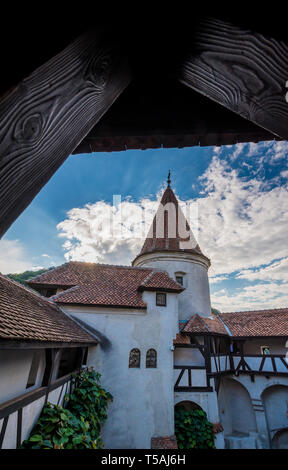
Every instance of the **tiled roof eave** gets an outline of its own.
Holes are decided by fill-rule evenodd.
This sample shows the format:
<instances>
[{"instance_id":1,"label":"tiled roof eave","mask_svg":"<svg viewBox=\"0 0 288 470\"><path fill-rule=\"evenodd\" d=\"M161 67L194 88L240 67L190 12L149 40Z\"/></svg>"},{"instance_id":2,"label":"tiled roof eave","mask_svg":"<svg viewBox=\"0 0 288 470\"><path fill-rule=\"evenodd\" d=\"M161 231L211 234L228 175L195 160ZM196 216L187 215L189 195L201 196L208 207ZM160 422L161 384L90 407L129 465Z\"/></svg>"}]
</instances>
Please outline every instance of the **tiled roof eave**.
<instances>
[{"instance_id":1,"label":"tiled roof eave","mask_svg":"<svg viewBox=\"0 0 288 470\"><path fill-rule=\"evenodd\" d=\"M60 340L52 339L35 339L27 337L12 336L10 337L0 337L1 349L6 349L5 346L7 343L7 349L15 349L25 346L32 348L45 348L49 345L53 345L53 347L75 347L80 345L83 346L87 346L91 345L95 346L99 343L96 339L86 340L68 340L64 338Z\"/></svg>"},{"instance_id":2,"label":"tiled roof eave","mask_svg":"<svg viewBox=\"0 0 288 470\"><path fill-rule=\"evenodd\" d=\"M138 290L139 292L148 291L162 292L173 293L180 293L186 289L184 288L173 288L157 287L153 287L139 286Z\"/></svg>"},{"instance_id":3,"label":"tiled roof eave","mask_svg":"<svg viewBox=\"0 0 288 470\"><path fill-rule=\"evenodd\" d=\"M72 305L79 306L95 307L110 308L115 308L139 310L147 310L147 303L143 306L128 305L110 304L105 304L87 303L83 303L72 301L65 301L58 299L55 298L55 302L60 305L69 305L74 306Z\"/></svg>"}]
</instances>

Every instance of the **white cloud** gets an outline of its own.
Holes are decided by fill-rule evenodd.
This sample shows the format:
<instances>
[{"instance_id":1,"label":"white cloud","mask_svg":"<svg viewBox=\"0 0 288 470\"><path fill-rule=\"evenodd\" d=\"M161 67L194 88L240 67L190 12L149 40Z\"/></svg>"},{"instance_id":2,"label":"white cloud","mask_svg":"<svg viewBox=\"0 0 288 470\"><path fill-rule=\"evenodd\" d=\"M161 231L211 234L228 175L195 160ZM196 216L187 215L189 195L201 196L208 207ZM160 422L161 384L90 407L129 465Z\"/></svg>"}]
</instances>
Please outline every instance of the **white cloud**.
<instances>
[{"instance_id":1,"label":"white cloud","mask_svg":"<svg viewBox=\"0 0 288 470\"><path fill-rule=\"evenodd\" d=\"M262 283L251 286L247 286L236 290L236 292L231 293L226 289L222 289L212 295L212 303L214 307L224 312L251 310L287 307L288 291L288 283L280 284L271 282L266 284Z\"/></svg>"},{"instance_id":2,"label":"white cloud","mask_svg":"<svg viewBox=\"0 0 288 470\"><path fill-rule=\"evenodd\" d=\"M37 266L33 267L27 256L23 247L19 240L12 240L2 239L0 242L0 272L3 274L15 273L19 273L27 270L40 269L41 267Z\"/></svg>"},{"instance_id":3,"label":"white cloud","mask_svg":"<svg viewBox=\"0 0 288 470\"><path fill-rule=\"evenodd\" d=\"M279 174L284 178L288 178L288 170L284 170Z\"/></svg>"},{"instance_id":4,"label":"white cloud","mask_svg":"<svg viewBox=\"0 0 288 470\"><path fill-rule=\"evenodd\" d=\"M232 170L225 162L214 158L211 164L201 178L204 184L207 196L199 200L199 219L200 235L199 240L201 248L208 254L212 262L211 273L212 277L222 274L228 274L236 271L268 264L277 259L285 258L287 254L288 196L288 188L283 186L269 189L264 182L255 178L249 180L239 178L236 170Z\"/></svg>"},{"instance_id":5,"label":"white cloud","mask_svg":"<svg viewBox=\"0 0 288 470\"><path fill-rule=\"evenodd\" d=\"M211 283L221 282L233 274L234 278L249 281L258 281L257 285L245 287L239 291L230 292L221 290L213 294L212 302L215 307L225 310L242 310L248 308L264 308L288 304L288 280L287 273L288 261L287 238L288 214L288 187L274 185L254 176L249 179L240 177L238 172L230 167L226 160L219 158L219 150L214 148L214 156L208 168L199 180L202 185L201 197L197 200L198 208L198 233L196 223L192 221L192 228L204 254L210 257L212 264L210 269ZM65 220L58 224L59 235L65 239L64 246L66 260L79 260L129 265L140 250L158 205L160 194L156 201L147 199L136 202L130 200L122 201L117 207L103 201L70 210ZM238 157L247 145L249 157L258 155L259 162L263 167L263 159L278 160L286 154L288 147L287 142L262 143L256 148L255 144L241 144L225 147L231 151L230 161ZM188 206L196 201L186 201ZM274 183L278 181L275 176Z\"/></svg>"},{"instance_id":6,"label":"white cloud","mask_svg":"<svg viewBox=\"0 0 288 470\"><path fill-rule=\"evenodd\" d=\"M288 281L288 257L276 261L272 263L267 266L254 269L248 269L240 271L236 276L236 278L249 280L250 281L260 280L269 281L273 280L274 281Z\"/></svg>"},{"instance_id":7,"label":"white cloud","mask_svg":"<svg viewBox=\"0 0 288 470\"><path fill-rule=\"evenodd\" d=\"M213 277L209 277L209 281L211 285L212 284L224 281L225 280L229 279L229 277L227 276L217 276Z\"/></svg>"}]
</instances>

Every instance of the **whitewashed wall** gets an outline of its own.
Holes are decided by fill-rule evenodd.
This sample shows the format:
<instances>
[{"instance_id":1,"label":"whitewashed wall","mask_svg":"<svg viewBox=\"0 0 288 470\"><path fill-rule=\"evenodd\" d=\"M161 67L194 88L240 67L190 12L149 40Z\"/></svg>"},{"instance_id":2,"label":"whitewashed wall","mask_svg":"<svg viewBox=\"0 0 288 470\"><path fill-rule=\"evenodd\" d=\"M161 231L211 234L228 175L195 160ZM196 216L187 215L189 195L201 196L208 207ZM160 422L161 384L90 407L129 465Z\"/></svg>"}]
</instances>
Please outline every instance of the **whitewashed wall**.
<instances>
[{"instance_id":1,"label":"whitewashed wall","mask_svg":"<svg viewBox=\"0 0 288 470\"><path fill-rule=\"evenodd\" d=\"M169 252L170 253L160 252L141 255L137 260L134 265L139 266L156 268L166 270L171 278L175 279L175 273L184 273L184 285L185 289L179 296L179 320L189 319L195 313L207 317L211 315L210 291L208 277L208 262L200 255L195 255L187 253Z\"/></svg>"},{"instance_id":2,"label":"whitewashed wall","mask_svg":"<svg viewBox=\"0 0 288 470\"><path fill-rule=\"evenodd\" d=\"M94 366L102 375L102 386L114 396L114 402L109 405L108 419L103 429L103 440L106 448L123 448L127 449L144 448L151 449L151 438L156 437L174 435L174 385L173 352L171 348L178 329L178 307L177 294L167 294L167 307L156 306L156 292L143 292L143 299L147 304L147 311L125 309L69 306L65 307L65 311L82 320L96 329L105 337L101 344L94 348L90 348L88 358L88 364ZM139 348L141 352L141 368L129 368L129 354L132 348ZM157 352L157 369L145 368L146 351L153 347Z\"/></svg>"},{"instance_id":3,"label":"whitewashed wall","mask_svg":"<svg viewBox=\"0 0 288 470\"><path fill-rule=\"evenodd\" d=\"M5 402L22 394L39 387L41 385L45 367L45 350L21 350L15 349L13 350L1 350L0 353L0 404ZM37 377L35 385L26 389L27 382L32 361L33 356L36 351L41 354L41 359L39 365Z\"/></svg>"}]
</instances>

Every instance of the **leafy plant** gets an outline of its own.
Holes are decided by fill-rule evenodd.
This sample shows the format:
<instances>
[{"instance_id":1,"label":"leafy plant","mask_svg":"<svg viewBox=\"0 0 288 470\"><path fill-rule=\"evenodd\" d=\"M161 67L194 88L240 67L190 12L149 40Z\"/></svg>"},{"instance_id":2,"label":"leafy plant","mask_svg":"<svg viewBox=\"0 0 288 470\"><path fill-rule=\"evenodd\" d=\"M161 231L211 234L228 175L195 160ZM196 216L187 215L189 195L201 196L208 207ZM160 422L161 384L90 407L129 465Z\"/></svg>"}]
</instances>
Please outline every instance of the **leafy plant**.
<instances>
[{"instance_id":1,"label":"leafy plant","mask_svg":"<svg viewBox=\"0 0 288 470\"><path fill-rule=\"evenodd\" d=\"M36 271L30 270L20 273L13 273L6 275L10 278L22 284L26 285L26 283L25 281L33 277L37 276L46 272L49 270L54 269L54 267L50 267L52 268L44 268Z\"/></svg>"},{"instance_id":2,"label":"leafy plant","mask_svg":"<svg viewBox=\"0 0 288 470\"><path fill-rule=\"evenodd\" d=\"M215 437L213 431L213 424L208 421L205 411L198 409L188 410L181 406L175 408L175 432L179 449L211 449L216 447L214 443Z\"/></svg>"},{"instance_id":3,"label":"leafy plant","mask_svg":"<svg viewBox=\"0 0 288 470\"><path fill-rule=\"evenodd\" d=\"M41 415L32 432L28 440L22 443L22 448L43 449L82 449L86 448L97 449L101 448L103 445L100 434L101 428L107 417L108 400L112 400L112 396L101 387L99 383L101 375L91 368L74 375L72 379L71 394L65 396L65 408L61 406L48 403L44 406Z\"/></svg>"}]
</instances>

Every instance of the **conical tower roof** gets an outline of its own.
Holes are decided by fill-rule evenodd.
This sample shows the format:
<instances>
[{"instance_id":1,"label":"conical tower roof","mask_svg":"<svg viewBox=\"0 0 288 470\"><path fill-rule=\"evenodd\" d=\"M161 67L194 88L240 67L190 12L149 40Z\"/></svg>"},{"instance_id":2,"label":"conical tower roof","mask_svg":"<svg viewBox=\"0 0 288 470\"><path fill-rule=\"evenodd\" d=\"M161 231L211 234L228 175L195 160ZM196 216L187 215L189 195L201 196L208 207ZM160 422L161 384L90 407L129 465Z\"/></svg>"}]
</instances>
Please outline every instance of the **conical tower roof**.
<instances>
[{"instance_id":1,"label":"conical tower roof","mask_svg":"<svg viewBox=\"0 0 288 470\"><path fill-rule=\"evenodd\" d=\"M203 254L181 209L177 199L173 191L170 186L170 173L169 171L168 180L168 185L162 197L157 211L155 215L146 239L139 254L138 254L133 263L134 263L137 258L145 254L162 251L172 252L184 252L196 254L206 258L209 261Z\"/></svg>"}]
</instances>

